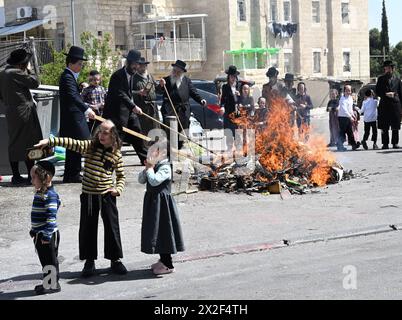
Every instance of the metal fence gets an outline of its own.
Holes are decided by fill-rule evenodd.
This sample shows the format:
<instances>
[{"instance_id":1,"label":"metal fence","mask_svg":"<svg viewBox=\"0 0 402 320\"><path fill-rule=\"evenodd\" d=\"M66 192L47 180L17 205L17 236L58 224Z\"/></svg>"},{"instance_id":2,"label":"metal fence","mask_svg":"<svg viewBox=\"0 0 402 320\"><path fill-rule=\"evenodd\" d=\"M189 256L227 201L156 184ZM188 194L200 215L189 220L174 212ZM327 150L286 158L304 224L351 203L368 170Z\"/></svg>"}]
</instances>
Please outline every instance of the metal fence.
<instances>
[{"instance_id":1,"label":"metal fence","mask_svg":"<svg viewBox=\"0 0 402 320\"><path fill-rule=\"evenodd\" d=\"M35 45L37 56L39 66L49 63L53 61L52 50L53 44L54 46L54 41L46 39L34 39L32 43ZM32 45L30 41L0 41L0 67L4 66L12 51L22 48L32 51Z\"/></svg>"},{"instance_id":2,"label":"metal fence","mask_svg":"<svg viewBox=\"0 0 402 320\"><path fill-rule=\"evenodd\" d=\"M149 39L144 41L145 40L134 40L134 47L139 50L152 49L152 53L153 61L174 61L178 59L186 61L206 61L206 50L205 43L202 39L190 38L185 38L181 39L176 39L176 41L170 39L162 40Z\"/></svg>"}]
</instances>

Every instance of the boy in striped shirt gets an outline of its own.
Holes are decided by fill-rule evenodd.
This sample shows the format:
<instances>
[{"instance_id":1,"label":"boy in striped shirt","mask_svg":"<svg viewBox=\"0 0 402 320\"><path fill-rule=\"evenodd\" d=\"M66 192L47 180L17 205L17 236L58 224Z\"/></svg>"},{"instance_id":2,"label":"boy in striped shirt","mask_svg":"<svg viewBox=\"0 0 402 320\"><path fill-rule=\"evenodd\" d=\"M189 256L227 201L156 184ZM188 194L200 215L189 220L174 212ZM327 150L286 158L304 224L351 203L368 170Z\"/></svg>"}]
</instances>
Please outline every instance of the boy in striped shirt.
<instances>
[{"instance_id":1,"label":"boy in striped shirt","mask_svg":"<svg viewBox=\"0 0 402 320\"><path fill-rule=\"evenodd\" d=\"M60 205L60 200L58 195L52 185L52 179L55 173L55 169L52 163L45 161L40 161L35 164L30 173L36 192L34 197L31 215L31 226L30 235L34 240L35 247L42 266L44 279L43 284L35 287L36 294L42 294L56 292L61 290L59 283L59 274L58 251L60 237L56 221L58 209ZM48 281L50 277L50 284Z\"/></svg>"},{"instance_id":2,"label":"boy in striped shirt","mask_svg":"<svg viewBox=\"0 0 402 320\"><path fill-rule=\"evenodd\" d=\"M104 226L104 250L105 258L111 261L111 268L113 272L122 275L128 272L120 260L123 257L119 226L118 211L116 204L116 197L120 196L124 188L125 182L121 149L121 142L116 127L111 120L107 120L98 127L92 140L76 140L69 138L53 138L42 140L35 147L42 148L48 146L60 146L83 155L85 161L82 185L80 222L79 239L79 255L81 260L86 260L82 273L82 277L89 277L95 274L95 261L97 257L97 234L99 211L100 211ZM116 173L116 182L113 181L113 173Z\"/></svg>"}]
</instances>

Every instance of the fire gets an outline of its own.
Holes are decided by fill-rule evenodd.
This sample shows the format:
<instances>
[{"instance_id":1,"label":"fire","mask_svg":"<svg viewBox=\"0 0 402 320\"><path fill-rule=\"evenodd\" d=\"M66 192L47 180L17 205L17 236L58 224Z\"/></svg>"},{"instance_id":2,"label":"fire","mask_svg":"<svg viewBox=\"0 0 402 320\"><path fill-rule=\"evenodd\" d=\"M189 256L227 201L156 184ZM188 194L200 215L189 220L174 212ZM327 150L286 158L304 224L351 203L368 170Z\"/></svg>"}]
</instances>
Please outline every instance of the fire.
<instances>
[{"instance_id":1,"label":"fire","mask_svg":"<svg viewBox=\"0 0 402 320\"><path fill-rule=\"evenodd\" d=\"M286 175L286 178L298 177L310 184L321 186L327 185L331 177L331 167L336 164L334 155L327 148L324 138L319 136L313 135L305 128L304 133L299 137L297 130L290 125L290 109L285 100L279 97L271 99L270 111L268 112L265 126L259 126L256 121L255 117L248 116L242 111L239 118L232 117L232 121L237 124L240 129L256 129L256 140L255 151L259 158L259 162L266 172L266 177L260 174L256 177L262 181L278 180ZM247 145L243 145L243 151L247 154ZM305 135L310 136L306 140Z\"/></svg>"}]
</instances>

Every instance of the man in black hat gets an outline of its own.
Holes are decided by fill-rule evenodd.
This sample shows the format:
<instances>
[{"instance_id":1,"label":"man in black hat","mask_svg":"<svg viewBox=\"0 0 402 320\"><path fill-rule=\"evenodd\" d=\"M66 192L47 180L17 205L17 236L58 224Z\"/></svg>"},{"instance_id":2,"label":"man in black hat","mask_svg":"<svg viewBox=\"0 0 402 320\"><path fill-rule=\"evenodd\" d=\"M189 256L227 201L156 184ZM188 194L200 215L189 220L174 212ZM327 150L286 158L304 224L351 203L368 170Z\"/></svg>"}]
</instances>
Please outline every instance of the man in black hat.
<instances>
[{"instance_id":1,"label":"man in black hat","mask_svg":"<svg viewBox=\"0 0 402 320\"><path fill-rule=\"evenodd\" d=\"M141 108L142 112L154 118L158 119L158 110L155 104L156 96L156 89L158 85L155 81L151 74L148 73L148 63L142 56L137 62L137 71L133 78L133 86L134 102L137 106ZM158 124L152 120L148 118L143 115L140 115L139 118L142 130L144 135L148 135L149 131L159 128Z\"/></svg>"},{"instance_id":2,"label":"man in black hat","mask_svg":"<svg viewBox=\"0 0 402 320\"><path fill-rule=\"evenodd\" d=\"M285 86L283 90L284 90L284 96L285 94L285 93L291 97L293 101L296 101L297 91L295 87L294 89L294 75L290 73L286 73L285 76L284 80ZM291 110L291 112L290 123L292 127L294 126L296 118L296 112L295 110Z\"/></svg>"},{"instance_id":3,"label":"man in black hat","mask_svg":"<svg viewBox=\"0 0 402 320\"><path fill-rule=\"evenodd\" d=\"M32 54L23 49L19 49L12 52L7 62L7 66L0 74L0 99L6 108L6 118L8 127L9 141L8 149L10 165L12 170L12 184L17 185L26 184L30 184L30 178L29 173L35 162L26 159L27 148L32 148L35 142L42 139L42 133L37 113L30 90L39 87L39 78L29 70L28 65L31 58ZM19 170L19 161L25 161L28 173L28 180L21 177Z\"/></svg>"},{"instance_id":4,"label":"man in black hat","mask_svg":"<svg viewBox=\"0 0 402 320\"><path fill-rule=\"evenodd\" d=\"M226 141L227 149L231 150L233 146L233 141L235 134L235 130L237 129L237 125L231 121L230 116L233 113L238 111L236 107L240 96L240 86L238 78L240 74L238 71L236 66L231 65L225 72L227 75L227 82L222 86L221 105L221 110L224 115L224 129L230 130L233 136L226 136Z\"/></svg>"},{"instance_id":5,"label":"man in black hat","mask_svg":"<svg viewBox=\"0 0 402 320\"><path fill-rule=\"evenodd\" d=\"M382 149L389 149L389 130L391 127L392 133L392 144L394 149L398 149L399 137L399 131L401 127L401 115L402 87L401 80L394 75L394 64L390 61L385 61L383 65L384 69L384 75L380 76L377 81L376 90L377 95L381 98L378 110L378 128L382 130Z\"/></svg>"},{"instance_id":6,"label":"man in black hat","mask_svg":"<svg viewBox=\"0 0 402 320\"><path fill-rule=\"evenodd\" d=\"M200 104L205 107L208 103L201 97L189 78L184 75L187 72L186 67L186 63L178 59L172 66L172 71L170 75L160 80L160 87L163 89L166 85L166 89L169 94L182 126L184 130L188 129L190 124L190 115L191 113L189 101L190 97ZM175 116L175 113L172 109L172 107L168 97L164 90L164 97L161 111L164 119L165 124L169 125L167 118L169 116ZM179 140L179 149L183 147L183 142L181 138ZM182 129L179 123L178 124L180 132Z\"/></svg>"},{"instance_id":7,"label":"man in black hat","mask_svg":"<svg viewBox=\"0 0 402 320\"><path fill-rule=\"evenodd\" d=\"M126 127L139 133L143 132L138 116L142 114L142 110L134 103L133 86L134 76L137 72L138 62L141 57L141 52L131 49L126 57L126 63L124 67L114 73L111 77L106 98L103 116L108 119L112 120L115 124L119 131L122 139L132 145L138 156L142 165L146 159L147 153L144 142L139 138L123 134L122 127Z\"/></svg>"},{"instance_id":8,"label":"man in black hat","mask_svg":"<svg viewBox=\"0 0 402 320\"><path fill-rule=\"evenodd\" d=\"M59 86L60 102L60 136L67 137L80 140L84 140L90 138L90 132L86 120L86 114L90 119L94 119L95 115L94 111L82 99L77 81L79 74L83 67L84 61L88 61L84 57L84 49L76 46L72 46L66 56L66 68L60 78ZM80 175L81 167L81 154L68 150L66 152L65 167L63 181L65 183L81 183L82 179Z\"/></svg>"}]
</instances>

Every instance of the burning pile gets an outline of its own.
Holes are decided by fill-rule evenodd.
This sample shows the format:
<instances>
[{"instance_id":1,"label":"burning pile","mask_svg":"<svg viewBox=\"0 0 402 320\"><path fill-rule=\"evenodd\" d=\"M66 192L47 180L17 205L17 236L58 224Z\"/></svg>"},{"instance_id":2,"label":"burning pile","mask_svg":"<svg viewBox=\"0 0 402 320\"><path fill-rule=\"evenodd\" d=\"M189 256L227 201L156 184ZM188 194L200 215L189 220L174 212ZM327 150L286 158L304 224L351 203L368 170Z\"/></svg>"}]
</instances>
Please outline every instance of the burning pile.
<instances>
[{"instance_id":1,"label":"burning pile","mask_svg":"<svg viewBox=\"0 0 402 320\"><path fill-rule=\"evenodd\" d=\"M303 194L315 187L321 187L331 183L336 183L343 179L349 179L353 177L353 173L344 171L341 165L337 163L334 156L327 148L324 138L312 135L306 140L304 135L308 134L306 127L303 136L297 138L297 134L290 124L290 112L287 103L281 98L271 99L271 106L263 125L255 117L248 116L244 110L239 117L233 119L240 129L252 129L255 133L255 157L250 143L243 143L240 153L247 156L240 161L234 161L224 155L220 158L214 160L218 162L208 174L196 177L201 190L236 192L261 192L280 193L284 188L294 194Z\"/></svg>"}]
</instances>

